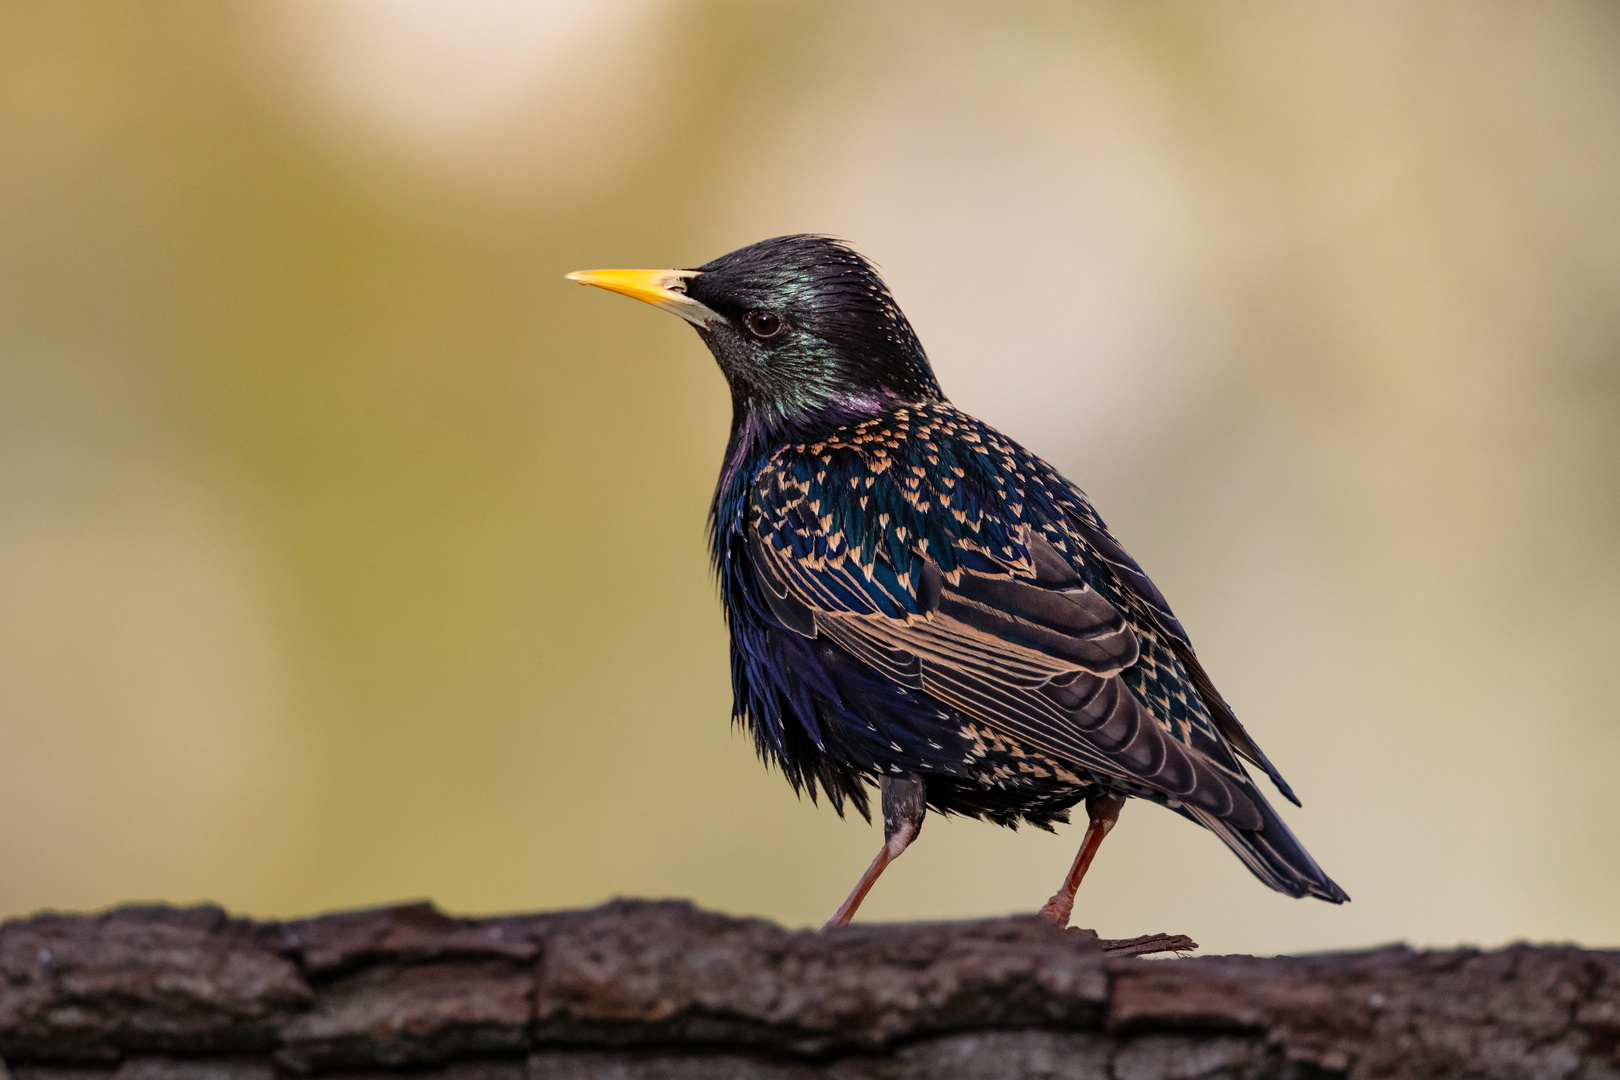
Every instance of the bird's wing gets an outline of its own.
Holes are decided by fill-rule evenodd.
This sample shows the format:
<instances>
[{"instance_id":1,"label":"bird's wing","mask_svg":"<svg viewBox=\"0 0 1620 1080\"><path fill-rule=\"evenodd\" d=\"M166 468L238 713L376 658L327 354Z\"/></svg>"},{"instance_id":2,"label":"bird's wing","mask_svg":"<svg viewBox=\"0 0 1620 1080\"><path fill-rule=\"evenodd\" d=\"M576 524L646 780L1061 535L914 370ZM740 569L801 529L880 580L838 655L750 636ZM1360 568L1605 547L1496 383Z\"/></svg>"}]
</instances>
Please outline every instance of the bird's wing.
<instances>
[{"instance_id":1,"label":"bird's wing","mask_svg":"<svg viewBox=\"0 0 1620 1080\"><path fill-rule=\"evenodd\" d=\"M772 612L782 625L806 637L826 636L862 662L1031 748L1131 790L1186 804L1241 829L1259 829L1263 823L1247 776L1214 732L1174 732L1140 701L1121 676L1141 659L1141 632L1083 572L1091 556L1041 478L1029 476L1028 456L1011 468L982 449L984 441L926 428L919 439L914 421L899 437L882 439L876 448L855 439L784 448L755 476L748 517L750 557Z\"/></svg>"}]
</instances>

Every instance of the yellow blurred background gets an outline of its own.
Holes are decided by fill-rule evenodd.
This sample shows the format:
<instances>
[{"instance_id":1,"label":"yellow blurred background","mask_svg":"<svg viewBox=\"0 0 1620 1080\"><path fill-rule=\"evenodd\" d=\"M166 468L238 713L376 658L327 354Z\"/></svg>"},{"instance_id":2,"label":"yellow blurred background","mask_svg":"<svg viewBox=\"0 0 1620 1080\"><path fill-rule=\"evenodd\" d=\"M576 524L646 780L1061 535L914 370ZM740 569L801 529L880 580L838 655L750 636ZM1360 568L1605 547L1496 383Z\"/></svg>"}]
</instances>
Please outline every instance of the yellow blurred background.
<instances>
[{"instance_id":1,"label":"yellow blurred background","mask_svg":"<svg viewBox=\"0 0 1620 1080\"><path fill-rule=\"evenodd\" d=\"M1306 802L1286 816L1355 901L1342 908L1270 894L1211 836L1155 806L1131 805L1083 889L1075 921L1111 936L1186 931L1211 951L1293 951L1386 942L1620 941L1620 8L1608 3L795 3L752 0L331 0L122 4L0 1L0 915L162 898L277 916L426 896L457 913L588 905L617 894L675 897L804 926L828 916L880 842L879 830L797 800L730 727L726 643L705 553L704 518L729 415L720 374L680 321L561 279L581 267L690 265L789 230L833 232L879 261L955 402L1024 442L1077 480L1171 599L1221 689ZM939 918L1034 910L1058 883L1079 839L935 817L866 903L864 919Z\"/></svg>"}]
</instances>

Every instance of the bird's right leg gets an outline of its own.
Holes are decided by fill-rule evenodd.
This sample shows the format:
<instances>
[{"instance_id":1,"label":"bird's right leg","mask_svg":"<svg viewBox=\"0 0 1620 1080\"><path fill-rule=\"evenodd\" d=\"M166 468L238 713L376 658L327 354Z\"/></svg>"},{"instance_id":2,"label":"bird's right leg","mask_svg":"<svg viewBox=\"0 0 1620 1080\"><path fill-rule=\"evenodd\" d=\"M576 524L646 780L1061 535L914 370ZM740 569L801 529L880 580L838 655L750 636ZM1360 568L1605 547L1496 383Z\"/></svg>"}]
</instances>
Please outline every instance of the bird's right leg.
<instances>
[{"instance_id":1,"label":"bird's right leg","mask_svg":"<svg viewBox=\"0 0 1620 1080\"><path fill-rule=\"evenodd\" d=\"M1103 839L1117 821L1125 799L1116 796L1101 794L1087 798L1086 807L1090 821L1079 851L1062 888L1047 901L1039 913L1064 930L1068 925L1077 891Z\"/></svg>"},{"instance_id":2,"label":"bird's right leg","mask_svg":"<svg viewBox=\"0 0 1620 1080\"><path fill-rule=\"evenodd\" d=\"M848 897L823 929L847 924L887 865L900 855L917 836L926 812L924 779L914 772L880 777L879 783L886 842Z\"/></svg>"}]
</instances>

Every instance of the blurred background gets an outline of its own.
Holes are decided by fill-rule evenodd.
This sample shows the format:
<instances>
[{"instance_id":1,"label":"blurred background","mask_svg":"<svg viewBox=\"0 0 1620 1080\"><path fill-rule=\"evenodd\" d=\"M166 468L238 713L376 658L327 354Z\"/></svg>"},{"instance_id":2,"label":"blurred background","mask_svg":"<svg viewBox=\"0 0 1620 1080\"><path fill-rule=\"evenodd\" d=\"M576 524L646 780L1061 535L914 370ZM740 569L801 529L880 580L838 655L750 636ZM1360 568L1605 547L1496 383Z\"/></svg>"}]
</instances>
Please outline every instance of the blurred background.
<instances>
[{"instance_id":1,"label":"blurred background","mask_svg":"<svg viewBox=\"0 0 1620 1080\"><path fill-rule=\"evenodd\" d=\"M880 830L797 800L730 726L726 642L705 549L704 518L729 419L722 379L695 334L661 312L563 281L564 271L597 266L693 266L753 240L796 230L842 235L881 265L955 402L1021 440L1079 482L1173 602L1219 686L1307 804L1286 816L1355 901L1342 909L1269 893L1210 835L1155 806L1132 805L1086 881L1075 920L1111 936L1186 931L1213 952L1542 939L1620 945L1620 103L1620 10L1610 3L797 3L744 0L334 0L112 4L0 1L0 915L162 898L278 917L424 896L462 913L590 905L614 895L672 896L803 926L826 918L880 843ZM1066 872L1081 828L1054 836L934 817L862 909L874 921L1034 911Z\"/></svg>"}]
</instances>

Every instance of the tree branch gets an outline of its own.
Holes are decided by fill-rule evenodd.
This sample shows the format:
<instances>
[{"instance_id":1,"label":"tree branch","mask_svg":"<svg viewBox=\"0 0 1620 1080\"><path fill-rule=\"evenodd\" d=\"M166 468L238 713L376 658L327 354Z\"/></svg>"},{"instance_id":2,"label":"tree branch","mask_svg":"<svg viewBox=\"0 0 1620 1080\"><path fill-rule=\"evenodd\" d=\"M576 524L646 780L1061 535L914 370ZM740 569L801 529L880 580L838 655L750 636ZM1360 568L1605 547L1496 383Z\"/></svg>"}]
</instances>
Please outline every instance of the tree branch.
<instances>
[{"instance_id":1,"label":"tree branch","mask_svg":"<svg viewBox=\"0 0 1620 1080\"><path fill-rule=\"evenodd\" d=\"M457 920L424 905L334 915L288 923L252 923L210 908L131 907L97 915L43 915L0 925L0 1055L14 1080L261 1080L305 1074L424 1075L465 1080L616 1077L622 1080L930 1080L1028 1076L1082 1080L1186 1080L1190 1078L1620 1078L1620 953L1558 946L1420 953L1403 947L1310 957L1143 960L1108 950L1086 933L1059 933L1034 917L947 924L860 925L821 935L703 912L683 903L619 901L587 911Z\"/></svg>"}]
</instances>

